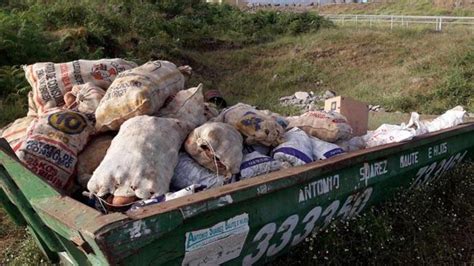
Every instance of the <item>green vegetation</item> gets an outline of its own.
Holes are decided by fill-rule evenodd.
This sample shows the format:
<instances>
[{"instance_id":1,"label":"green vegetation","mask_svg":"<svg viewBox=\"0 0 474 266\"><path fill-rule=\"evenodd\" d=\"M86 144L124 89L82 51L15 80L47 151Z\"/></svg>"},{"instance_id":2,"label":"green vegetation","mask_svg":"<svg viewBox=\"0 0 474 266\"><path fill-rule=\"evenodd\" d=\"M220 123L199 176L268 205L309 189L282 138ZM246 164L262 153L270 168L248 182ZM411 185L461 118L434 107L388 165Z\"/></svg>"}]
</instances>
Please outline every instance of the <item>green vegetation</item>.
<instances>
[{"instance_id":1,"label":"green vegetation","mask_svg":"<svg viewBox=\"0 0 474 266\"><path fill-rule=\"evenodd\" d=\"M273 42L232 50L219 50L211 52L186 51L189 57L195 59L197 73L193 82L203 81L207 88L220 89L231 102L244 101L266 108L274 109L278 98L291 94L298 90L322 92L328 89L333 90L339 94L353 97L374 105L382 105L386 110L407 112L416 111L428 114L438 114L459 104L464 105L470 112L474 112L474 105L472 101L474 94L473 64L474 39L470 37L470 29L460 29L441 33L419 29L405 29L390 31L379 29L358 29L343 27L335 29L323 29L319 33L292 37L285 37Z\"/></svg>"},{"instance_id":2,"label":"green vegetation","mask_svg":"<svg viewBox=\"0 0 474 266\"><path fill-rule=\"evenodd\" d=\"M140 63L158 58L191 65L195 73L189 84L204 83L206 89L219 89L229 103L246 102L287 114L295 112L290 108L277 107L278 98L301 90L319 93L329 89L374 104L379 104L390 111L418 111L424 113L439 113L458 104L463 105L473 112L474 41L471 30L458 29L441 33L418 29L405 29L392 31L337 28L312 13L297 14L272 11L245 13L227 6L205 5L198 1L124 1L114 0L105 4L97 1L74 3L70 1L22 1L1 5L0 16L0 127L26 113L26 94L29 88L19 65L43 61L63 62L80 58L123 57ZM354 262L383 263L396 261L400 263L416 263L420 260L433 263L470 262L467 246L472 247L472 232L464 238L462 228L472 228L474 168L470 165L431 186L419 191L402 193L394 200L382 206L372 209L359 219L337 224L324 233L324 237L310 238L307 243L279 262L287 264L344 263ZM37 264L42 258L32 238L28 237L25 230L15 227L0 208L0 264ZM383 122L404 120L406 116L387 113L387 117L372 117L372 127ZM426 1L410 1L410 5L418 5L426 11ZM392 11L398 8L394 2Z\"/></svg>"},{"instance_id":3,"label":"green vegetation","mask_svg":"<svg viewBox=\"0 0 474 266\"><path fill-rule=\"evenodd\" d=\"M334 223L326 231L308 238L304 245L300 246L285 257L279 260L276 265L358 264L428 264L432 265L472 263L472 229L474 225L474 164L470 163L459 167L453 172L442 178L435 183L413 191L401 190L393 200L387 202L381 206L371 208L359 217L349 220Z\"/></svg>"}]
</instances>

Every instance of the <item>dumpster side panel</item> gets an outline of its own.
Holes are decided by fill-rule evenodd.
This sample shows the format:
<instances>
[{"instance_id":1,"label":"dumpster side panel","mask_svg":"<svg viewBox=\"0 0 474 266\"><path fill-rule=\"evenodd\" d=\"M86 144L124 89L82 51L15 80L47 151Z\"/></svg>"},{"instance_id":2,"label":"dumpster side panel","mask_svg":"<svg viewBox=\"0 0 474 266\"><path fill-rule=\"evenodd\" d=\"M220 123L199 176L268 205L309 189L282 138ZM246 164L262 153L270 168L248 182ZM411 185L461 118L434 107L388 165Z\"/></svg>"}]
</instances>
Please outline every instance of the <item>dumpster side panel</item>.
<instances>
[{"instance_id":1,"label":"dumpster side panel","mask_svg":"<svg viewBox=\"0 0 474 266\"><path fill-rule=\"evenodd\" d=\"M353 159L347 164L334 164L330 167L313 168L285 178L229 192L227 195L221 194L210 200L194 203L189 207L184 206L175 211L141 218L103 232L100 236L100 244L116 262L133 265L138 264L192 264L196 263L259 264L273 259L298 244L313 231L324 230L334 219L346 219L360 213L369 206L390 197L398 187L415 188L435 181L443 174L466 159L473 157L473 133L472 129L430 138L424 138L409 144L365 154ZM179 209L182 219L175 218ZM152 206L144 209L154 211ZM175 226L162 226L175 223Z\"/></svg>"}]
</instances>

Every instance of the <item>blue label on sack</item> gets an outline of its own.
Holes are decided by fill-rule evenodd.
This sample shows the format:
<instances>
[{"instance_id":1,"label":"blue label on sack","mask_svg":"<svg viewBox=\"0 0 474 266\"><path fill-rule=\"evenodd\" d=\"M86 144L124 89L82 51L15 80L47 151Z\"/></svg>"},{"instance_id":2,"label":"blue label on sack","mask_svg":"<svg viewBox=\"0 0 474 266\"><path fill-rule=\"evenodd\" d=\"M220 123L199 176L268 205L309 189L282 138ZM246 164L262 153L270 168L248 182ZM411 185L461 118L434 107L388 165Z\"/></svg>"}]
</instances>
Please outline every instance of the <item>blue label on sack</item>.
<instances>
[{"instance_id":1,"label":"blue label on sack","mask_svg":"<svg viewBox=\"0 0 474 266\"><path fill-rule=\"evenodd\" d=\"M284 147L273 151L272 154L278 153L282 153L290 155L295 157L306 163L311 163L313 160L305 154L302 152L296 149L289 147Z\"/></svg>"},{"instance_id":2,"label":"blue label on sack","mask_svg":"<svg viewBox=\"0 0 474 266\"><path fill-rule=\"evenodd\" d=\"M323 154L324 157L329 158L334 156L340 154L344 153L344 150L341 148L338 148L331 150Z\"/></svg>"}]
</instances>

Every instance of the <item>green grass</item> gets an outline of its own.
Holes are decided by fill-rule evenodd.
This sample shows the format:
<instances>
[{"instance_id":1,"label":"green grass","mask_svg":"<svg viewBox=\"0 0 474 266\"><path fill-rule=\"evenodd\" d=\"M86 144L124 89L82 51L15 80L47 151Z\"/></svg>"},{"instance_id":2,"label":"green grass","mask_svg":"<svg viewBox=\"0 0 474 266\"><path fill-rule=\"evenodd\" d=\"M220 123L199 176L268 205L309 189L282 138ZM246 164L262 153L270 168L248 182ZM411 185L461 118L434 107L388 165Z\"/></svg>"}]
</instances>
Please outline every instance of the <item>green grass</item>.
<instances>
[{"instance_id":1,"label":"green grass","mask_svg":"<svg viewBox=\"0 0 474 266\"><path fill-rule=\"evenodd\" d=\"M207 89L219 89L230 102L244 101L265 108L275 107L278 97L289 95L298 90L320 92L330 89L335 91L339 94L353 97L371 104L379 104L390 111L416 111L424 113L440 113L459 104L474 112L473 93L474 81L472 73L474 41L469 32L461 29L449 32L439 33L427 30L396 30L392 32L378 29L374 30L340 28L322 30L317 34L281 38L274 42L233 50L206 52L186 52L196 62L195 67L197 74L192 81L196 82L203 81Z\"/></svg>"},{"instance_id":2,"label":"green grass","mask_svg":"<svg viewBox=\"0 0 474 266\"><path fill-rule=\"evenodd\" d=\"M379 206L373 207L360 216L350 220L337 222L333 224L325 231L307 238L305 243L278 260L274 265L361 264L406 264L410 265L419 264L436 265L445 264L454 265L474 263L474 258L472 257L474 218L474 163L469 163L461 166L435 183L413 191L401 189L395 198Z\"/></svg>"}]
</instances>

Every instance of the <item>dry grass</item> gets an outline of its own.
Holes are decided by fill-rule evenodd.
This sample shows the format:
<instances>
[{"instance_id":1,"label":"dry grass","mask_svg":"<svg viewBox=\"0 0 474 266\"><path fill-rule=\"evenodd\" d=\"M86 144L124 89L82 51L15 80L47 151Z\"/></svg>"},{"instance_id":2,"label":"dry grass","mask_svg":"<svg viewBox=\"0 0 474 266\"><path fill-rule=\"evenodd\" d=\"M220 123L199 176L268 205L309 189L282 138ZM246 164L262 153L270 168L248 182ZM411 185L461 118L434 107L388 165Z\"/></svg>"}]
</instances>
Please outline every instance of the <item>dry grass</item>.
<instances>
[{"instance_id":1,"label":"dry grass","mask_svg":"<svg viewBox=\"0 0 474 266\"><path fill-rule=\"evenodd\" d=\"M457 0L387 0L385 1L377 1L376 3L356 4L348 4L326 5L319 7L276 7L273 9L281 9L299 12L306 10L316 11L322 14L376 14L399 15L436 15L459 16L474 16L474 4L468 0L461 1ZM463 2L461 6L457 6L455 2Z\"/></svg>"},{"instance_id":2,"label":"dry grass","mask_svg":"<svg viewBox=\"0 0 474 266\"><path fill-rule=\"evenodd\" d=\"M449 71L457 60L473 49L473 38L465 38L471 33L462 29L445 33L440 33L424 30L397 30L392 32L384 30L368 30L348 28L322 30L319 34L284 38L276 42L242 49L188 54L198 64L194 66L198 73L194 81L204 81L207 88L219 89L230 102L244 101L266 108L274 107L279 97L289 95L298 90L320 92L330 89L335 91L339 94L353 97L371 104L380 104L388 110L397 111L417 111L426 113L439 112L451 106L435 98L435 90L446 82ZM433 98L430 102L417 99L417 96L429 97Z\"/></svg>"}]
</instances>

